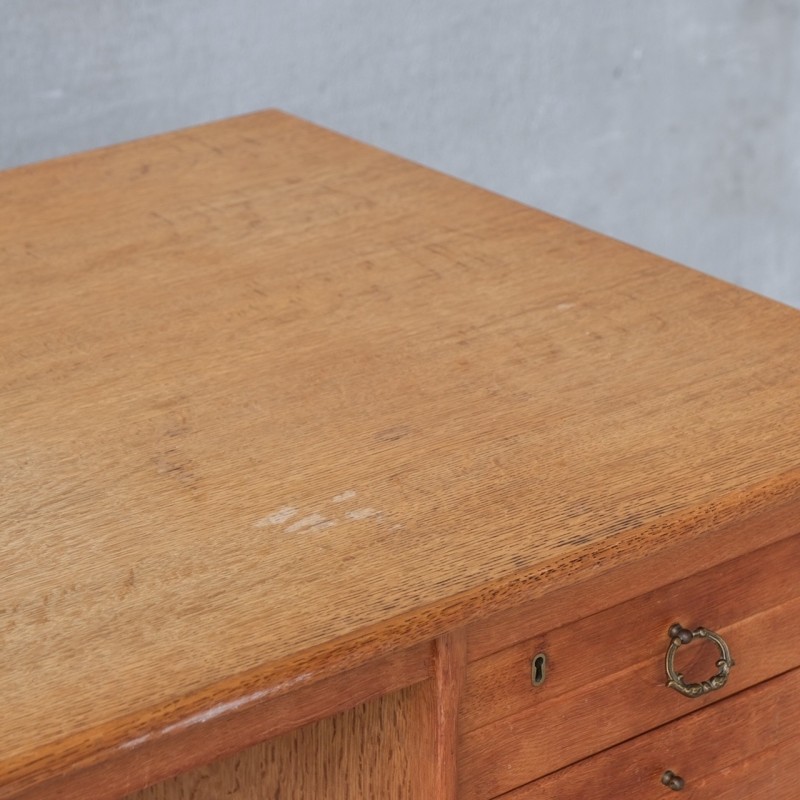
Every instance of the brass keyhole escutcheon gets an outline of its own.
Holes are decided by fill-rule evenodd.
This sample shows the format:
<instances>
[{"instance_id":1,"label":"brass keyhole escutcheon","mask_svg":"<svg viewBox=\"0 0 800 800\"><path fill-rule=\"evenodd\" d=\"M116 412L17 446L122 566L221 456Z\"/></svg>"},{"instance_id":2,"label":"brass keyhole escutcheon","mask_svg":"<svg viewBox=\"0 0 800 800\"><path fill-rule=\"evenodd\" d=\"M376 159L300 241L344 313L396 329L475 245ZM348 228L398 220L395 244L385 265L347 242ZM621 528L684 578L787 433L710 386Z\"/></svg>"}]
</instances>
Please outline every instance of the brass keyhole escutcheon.
<instances>
[{"instance_id":1,"label":"brass keyhole escutcheon","mask_svg":"<svg viewBox=\"0 0 800 800\"><path fill-rule=\"evenodd\" d=\"M547 658L546 654L542 652L533 657L531 668L531 674L532 686L539 688L544 682L547 675Z\"/></svg>"},{"instance_id":2,"label":"brass keyhole escutcheon","mask_svg":"<svg viewBox=\"0 0 800 800\"><path fill-rule=\"evenodd\" d=\"M668 679L667 686L688 697L699 697L723 687L727 681L731 669L735 663L731 655L730 649L725 641L719 634L701 627L693 631L683 627L678 623L674 623L669 629L668 634L671 640L666 656L666 671ZM697 638L710 640L719 648L721 657L715 662L719 672L709 679L698 683L686 683L682 674L677 672L674 663L676 651L682 646L690 643Z\"/></svg>"}]
</instances>

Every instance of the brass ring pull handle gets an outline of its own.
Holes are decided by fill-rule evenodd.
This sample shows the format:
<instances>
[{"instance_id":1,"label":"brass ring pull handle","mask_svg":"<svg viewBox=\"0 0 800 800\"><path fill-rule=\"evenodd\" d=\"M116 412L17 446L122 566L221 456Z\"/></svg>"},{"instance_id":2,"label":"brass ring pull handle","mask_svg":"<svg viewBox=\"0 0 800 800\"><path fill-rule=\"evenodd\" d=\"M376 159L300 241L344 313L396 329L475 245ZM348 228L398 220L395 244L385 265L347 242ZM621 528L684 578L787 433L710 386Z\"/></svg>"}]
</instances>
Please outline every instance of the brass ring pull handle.
<instances>
[{"instance_id":1,"label":"brass ring pull handle","mask_svg":"<svg viewBox=\"0 0 800 800\"><path fill-rule=\"evenodd\" d=\"M678 622L670 627L668 634L671 640L666 656L666 671L668 678L667 686L688 697L699 697L723 687L727 681L730 671L734 664L728 645L722 637L714 632L701 627L693 631L682 627ZM715 662L719 672L708 680L700 683L685 683L682 674L676 672L674 664L675 654L680 647L694 640L696 638L708 639L716 644L720 651L721 658Z\"/></svg>"}]
</instances>

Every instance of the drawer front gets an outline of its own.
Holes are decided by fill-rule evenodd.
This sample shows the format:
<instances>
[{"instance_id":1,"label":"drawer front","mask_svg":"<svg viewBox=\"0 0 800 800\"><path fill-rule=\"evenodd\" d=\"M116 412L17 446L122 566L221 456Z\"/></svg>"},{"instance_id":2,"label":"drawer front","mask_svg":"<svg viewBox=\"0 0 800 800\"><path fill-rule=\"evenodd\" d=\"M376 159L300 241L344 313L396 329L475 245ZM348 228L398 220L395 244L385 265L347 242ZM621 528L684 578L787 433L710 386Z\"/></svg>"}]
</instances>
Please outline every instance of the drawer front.
<instances>
[{"instance_id":1,"label":"drawer front","mask_svg":"<svg viewBox=\"0 0 800 800\"><path fill-rule=\"evenodd\" d=\"M486 800L800 665L800 627L795 623L800 613L800 537L793 537L604 611L474 662L468 666L462 710L459 756L462 795L465 800ZM688 698L665 686L665 654L670 641L666 631L676 621L689 628L702 626L720 633L730 646L735 663L727 685L700 698ZM708 641L694 642L677 650L676 665L689 682L701 681L716 673L719 649ZM534 689L531 678L531 660L537 653L546 653L547 663L544 684Z\"/></svg>"},{"instance_id":2,"label":"drawer front","mask_svg":"<svg viewBox=\"0 0 800 800\"><path fill-rule=\"evenodd\" d=\"M683 781L683 792L674 796L713 800L796 800L800 793L800 670L795 670L633 740L550 775L503 796L503 800L571 800L576 797L597 800L645 800L672 797L673 793L661 780L668 770Z\"/></svg>"}]
</instances>

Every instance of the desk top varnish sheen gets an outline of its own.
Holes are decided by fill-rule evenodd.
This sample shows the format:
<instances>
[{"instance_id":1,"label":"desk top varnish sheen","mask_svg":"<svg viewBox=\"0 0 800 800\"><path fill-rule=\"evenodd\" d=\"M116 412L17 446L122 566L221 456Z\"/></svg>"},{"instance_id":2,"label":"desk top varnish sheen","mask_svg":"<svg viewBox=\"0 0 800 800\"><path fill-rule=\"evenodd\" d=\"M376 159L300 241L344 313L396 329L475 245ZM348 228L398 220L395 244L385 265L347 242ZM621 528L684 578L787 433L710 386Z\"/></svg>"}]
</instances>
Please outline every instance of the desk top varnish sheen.
<instances>
[{"instance_id":1,"label":"desk top varnish sheen","mask_svg":"<svg viewBox=\"0 0 800 800\"><path fill-rule=\"evenodd\" d=\"M800 729L800 312L275 111L265 112L14 170L0 176L0 799L433 798L448 800L673 796L796 799Z\"/></svg>"}]
</instances>

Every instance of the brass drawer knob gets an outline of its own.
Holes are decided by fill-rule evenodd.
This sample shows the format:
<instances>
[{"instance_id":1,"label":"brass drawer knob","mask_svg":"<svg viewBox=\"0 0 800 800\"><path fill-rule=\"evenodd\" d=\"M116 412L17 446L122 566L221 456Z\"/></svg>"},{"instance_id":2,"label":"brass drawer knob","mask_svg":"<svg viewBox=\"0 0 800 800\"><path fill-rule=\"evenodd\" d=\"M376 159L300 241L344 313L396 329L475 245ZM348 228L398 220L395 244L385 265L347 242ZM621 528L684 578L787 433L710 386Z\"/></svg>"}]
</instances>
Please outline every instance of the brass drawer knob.
<instances>
[{"instance_id":1,"label":"brass drawer knob","mask_svg":"<svg viewBox=\"0 0 800 800\"><path fill-rule=\"evenodd\" d=\"M674 773L670 770L664 772L661 779L662 784L674 791L679 791L683 789L685 785L685 781L679 776Z\"/></svg>"},{"instance_id":2,"label":"brass drawer knob","mask_svg":"<svg viewBox=\"0 0 800 800\"><path fill-rule=\"evenodd\" d=\"M732 658L729 647L723 638L714 632L701 627L693 631L685 628L677 622L670 627L668 634L671 640L666 656L666 670L668 679L667 686L688 697L699 697L724 686L727 681L731 669L735 663ZM696 638L707 639L715 643L720 650L721 658L715 662L719 672L708 680L697 683L686 683L682 675L676 671L674 661L677 650L683 645L690 643Z\"/></svg>"}]
</instances>

